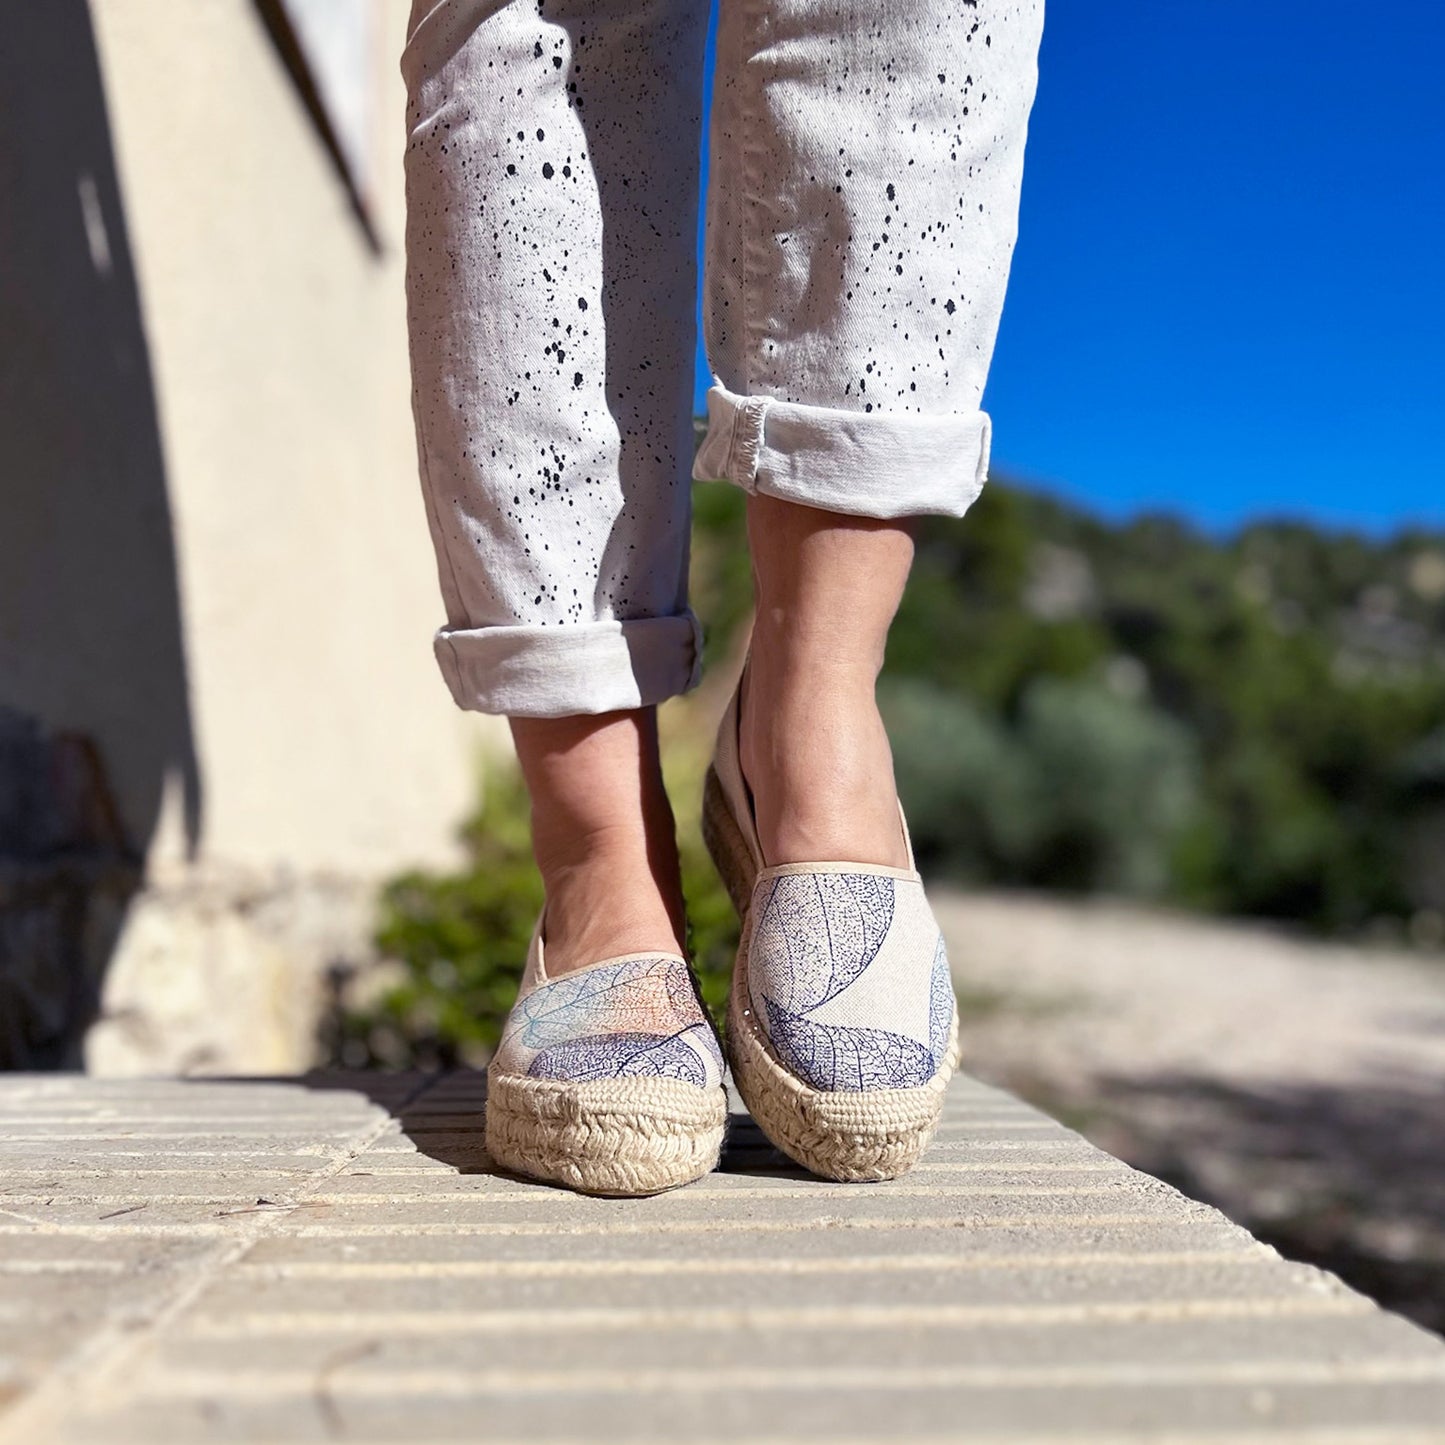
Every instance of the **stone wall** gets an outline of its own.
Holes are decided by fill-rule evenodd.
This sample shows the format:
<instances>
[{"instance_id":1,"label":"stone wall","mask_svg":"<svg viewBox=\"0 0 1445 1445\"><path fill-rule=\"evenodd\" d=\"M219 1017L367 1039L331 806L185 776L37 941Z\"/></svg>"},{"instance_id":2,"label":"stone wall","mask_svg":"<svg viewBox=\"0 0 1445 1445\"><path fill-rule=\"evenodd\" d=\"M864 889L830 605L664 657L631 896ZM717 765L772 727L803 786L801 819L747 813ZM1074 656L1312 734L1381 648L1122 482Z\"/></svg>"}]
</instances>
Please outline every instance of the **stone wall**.
<instances>
[{"instance_id":1,"label":"stone wall","mask_svg":"<svg viewBox=\"0 0 1445 1445\"><path fill-rule=\"evenodd\" d=\"M454 708L432 660L431 635L442 615L419 486L409 404L401 256L403 97L398 68L407 0L355 0L373 15L377 176L363 215L275 31L277 7L236 0L179 5L51 0L16 11L0 56L0 450L0 700L16 750L0 792L9 832L0 843L0 991L27 999L0 1063L132 1071L296 1069L308 1064L314 1000L331 958L365 954L375 881L408 865L450 860L455 826L474 801L476 756L488 729ZM19 802L25 780L90 767L79 794L109 800L109 828L59 837ZM85 1051L84 1021L99 1008L105 1019ZM71 807L65 783L45 806Z\"/></svg>"}]
</instances>

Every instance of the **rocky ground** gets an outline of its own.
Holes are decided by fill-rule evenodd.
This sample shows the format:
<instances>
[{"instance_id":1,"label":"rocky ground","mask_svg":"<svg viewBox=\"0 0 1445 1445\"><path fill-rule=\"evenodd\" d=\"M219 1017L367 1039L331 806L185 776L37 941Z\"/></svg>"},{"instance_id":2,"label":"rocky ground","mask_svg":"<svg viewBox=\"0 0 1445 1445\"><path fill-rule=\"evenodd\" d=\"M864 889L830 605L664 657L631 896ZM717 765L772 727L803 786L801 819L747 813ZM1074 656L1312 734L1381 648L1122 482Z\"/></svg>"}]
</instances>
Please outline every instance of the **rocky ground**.
<instances>
[{"instance_id":1,"label":"rocky ground","mask_svg":"<svg viewBox=\"0 0 1445 1445\"><path fill-rule=\"evenodd\" d=\"M966 1067L1043 1105L1111 1152L1216 1205L1290 1256L1322 1265L1394 1309L1445 1332L1445 960L1426 955L1305 940L1258 925L1214 922L1114 903L936 890L935 904L949 944L965 1022Z\"/></svg>"}]
</instances>

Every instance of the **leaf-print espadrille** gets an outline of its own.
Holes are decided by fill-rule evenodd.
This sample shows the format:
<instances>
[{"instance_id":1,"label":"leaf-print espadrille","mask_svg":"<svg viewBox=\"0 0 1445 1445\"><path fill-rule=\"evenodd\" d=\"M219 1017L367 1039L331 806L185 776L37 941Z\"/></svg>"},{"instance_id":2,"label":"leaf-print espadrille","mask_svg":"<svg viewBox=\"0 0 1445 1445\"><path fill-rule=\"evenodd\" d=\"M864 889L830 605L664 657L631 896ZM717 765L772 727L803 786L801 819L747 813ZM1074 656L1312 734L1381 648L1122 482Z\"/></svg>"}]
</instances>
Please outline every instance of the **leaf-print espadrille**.
<instances>
[{"instance_id":1,"label":"leaf-print espadrille","mask_svg":"<svg viewBox=\"0 0 1445 1445\"><path fill-rule=\"evenodd\" d=\"M739 692L735 692L719 729L717 747L705 785L702 831L741 918L742 932L731 988L725 1040L735 1082L759 1127L790 1157L818 1175L846 1182L897 1177L914 1164L936 1129L946 1087L958 1062L958 1014L943 941L909 848L909 869L837 861L765 866L749 791L739 760Z\"/></svg>"},{"instance_id":2,"label":"leaf-print espadrille","mask_svg":"<svg viewBox=\"0 0 1445 1445\"><path fill-rule=\"evenodd\" d=\"M531 942L518 997L488 1069L486 1146L494 1161L506 1169L594 1194L639 1195L670 1189L701 1177L717 1166L727 1116L719 1043L686 960L675 954L649 953L607 958L549 980L546 972L541 918Z\"/></svg>"}]
</instances>

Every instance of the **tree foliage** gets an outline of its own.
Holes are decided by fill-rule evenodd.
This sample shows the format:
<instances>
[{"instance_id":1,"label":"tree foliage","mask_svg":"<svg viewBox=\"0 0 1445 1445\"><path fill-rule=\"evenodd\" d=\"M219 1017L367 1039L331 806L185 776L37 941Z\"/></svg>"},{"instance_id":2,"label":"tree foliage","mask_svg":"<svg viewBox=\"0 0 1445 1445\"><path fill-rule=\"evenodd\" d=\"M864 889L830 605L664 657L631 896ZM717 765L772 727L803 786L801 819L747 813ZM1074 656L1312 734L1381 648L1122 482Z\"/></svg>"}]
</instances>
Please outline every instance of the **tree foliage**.
<instances>
[{"instance_id":1,"label":"tree foliage","mask_svg":"<svg viewBox=\"0 0 1445 1445\"><path fill-rule=\"evenodd\" d=\"M993 480L964 519L924 519L913 577L891 636L881 693L919 862L933 877L1127 895L1338 930L1445 912L1445 536L1407 531L1382 541L1285 522L1261 522L1219 540L1163 514L1113 525L1046 496ZM464 838L468 862L455 874L408 873L385 889L377 946L396 966L390 987L340 1017L335 1052L349 1063L448 1063L486 1058L511 1004L542 894L529 854L526 799L515 773L495 767ZM692 596L706 627L706 662L726 657L752 606L741 491L706 483L697 489ZM693 809L709 739L694 740L665 759L679 816L692 949L710 1007L722 1010L737 935L734 914L701 845Z\"/></svg>"}]
</instances>

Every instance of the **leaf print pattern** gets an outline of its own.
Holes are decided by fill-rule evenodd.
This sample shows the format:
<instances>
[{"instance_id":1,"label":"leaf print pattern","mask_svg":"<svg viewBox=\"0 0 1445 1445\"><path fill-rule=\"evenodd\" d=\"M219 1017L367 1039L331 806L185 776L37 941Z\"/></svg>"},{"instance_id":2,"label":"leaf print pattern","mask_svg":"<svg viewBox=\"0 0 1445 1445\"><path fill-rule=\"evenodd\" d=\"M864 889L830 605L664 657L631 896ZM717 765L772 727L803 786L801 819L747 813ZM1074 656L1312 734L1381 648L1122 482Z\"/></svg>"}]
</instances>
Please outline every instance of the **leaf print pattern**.
<instances>
[{"instance_id":1,"label":"leaf print pattern","mask_svg":"<svg viewBox=\"0 0 1445 1445\"><path fill-rule=\"evenodd\" d=\"M546 983L519 1002L513 1021L523 1045L537 1050L573 1040L585 1034L633 1031L659 1031L655 1025L669 1021L658 1014L664 1001L671 1011L679 1006L673 973L685 973L685 967L676 958L631 958L611 967L587 969ZM697 1022L702 1017L689 987L684 998L692 1007L682 1009L681 1023ZM675 1032L675 1025L660 1032Z\"/></svg>"},{"instance_id":2,"label":"leaf print pattern","mask_svg":"<svg viewBox=\"0 0 1445 1445\"><path fill-rule=\"evenodd\" d=\"M875 1089L921 1087L932 1078L936 1070L931 1052L917 1041L887 1030L850 1026L820 1024L786 1011L769 999L767 1003L769 1036L781 1058L801 1080L815 1088L832 1091L858 1091Z\"/></svg>"},{"instance_id":3,"label":"leaf print pattern","mask_svg":"<svg viewBox=\"0 0 1445 1445\"><path fill-rule=\"evenodd\" d=\"M767 994L791 1015L817 1008L852 984L876 957L893 919L895 904L894 879L875 875L843 873L814 873L777 876L767 887L752 945L768 961Z\"/></svg>"},{"instance_id":4,"label":"leaf print pattern","mask_svg":"<svg viewBox=\"0 0 1445 1445\"><path fill-rule=\"evenodd\" d=\"M749 986L757 1013L781 1061L803 1082L819 1090L840 1091L923 1087L946 1063L955 1004L946 948L920 883L876 873L818 871L778 875L760 885L748 955Z\"/></svg>"},{"instance_id":5,"label":"leaf print pattern","mask_svg":"<svg viewBox=\"0 0 1445 1445\"><path fill-rule=\"evenodd\" d=\"M934 960L930 1002L930 1050L935 1070L941 1067L947 1053L955 1004L955 996L943 938L940 934Z\"/></svg>"},{"instance_id":6,"label":"leaf print pattern","mask_svg":"<svg viewBox=\"0 0 1445 1445\"><path fill-rule=\"evenodd\" d=\"M539 1052L527 1069L531 1077L562 1079L575 1082L624 1077L664 1077L680 1079L703 1088L707 1083L705 1064L696 1049L689 1046L685 1035L706 1032L702 1026L668 1037L644 1033L619 1033L579 1039Z\"/></svg>"},{"instance_id":7,"label":"leaf print pattern","mask_svg":"<svg viewBox=\"0 0 1445 1445\"><path fill-rule=\"evenodd\" d=\"M630 958L613 965L591 968L547 982L517 1001L497 1055L502 1066L534 1077L574 1081L641 1076L678 1078L703 1087L721 1081L723 1061L713 1027L703 1011L687 964L673 956Z\"/></svg>"}]
</instances>

